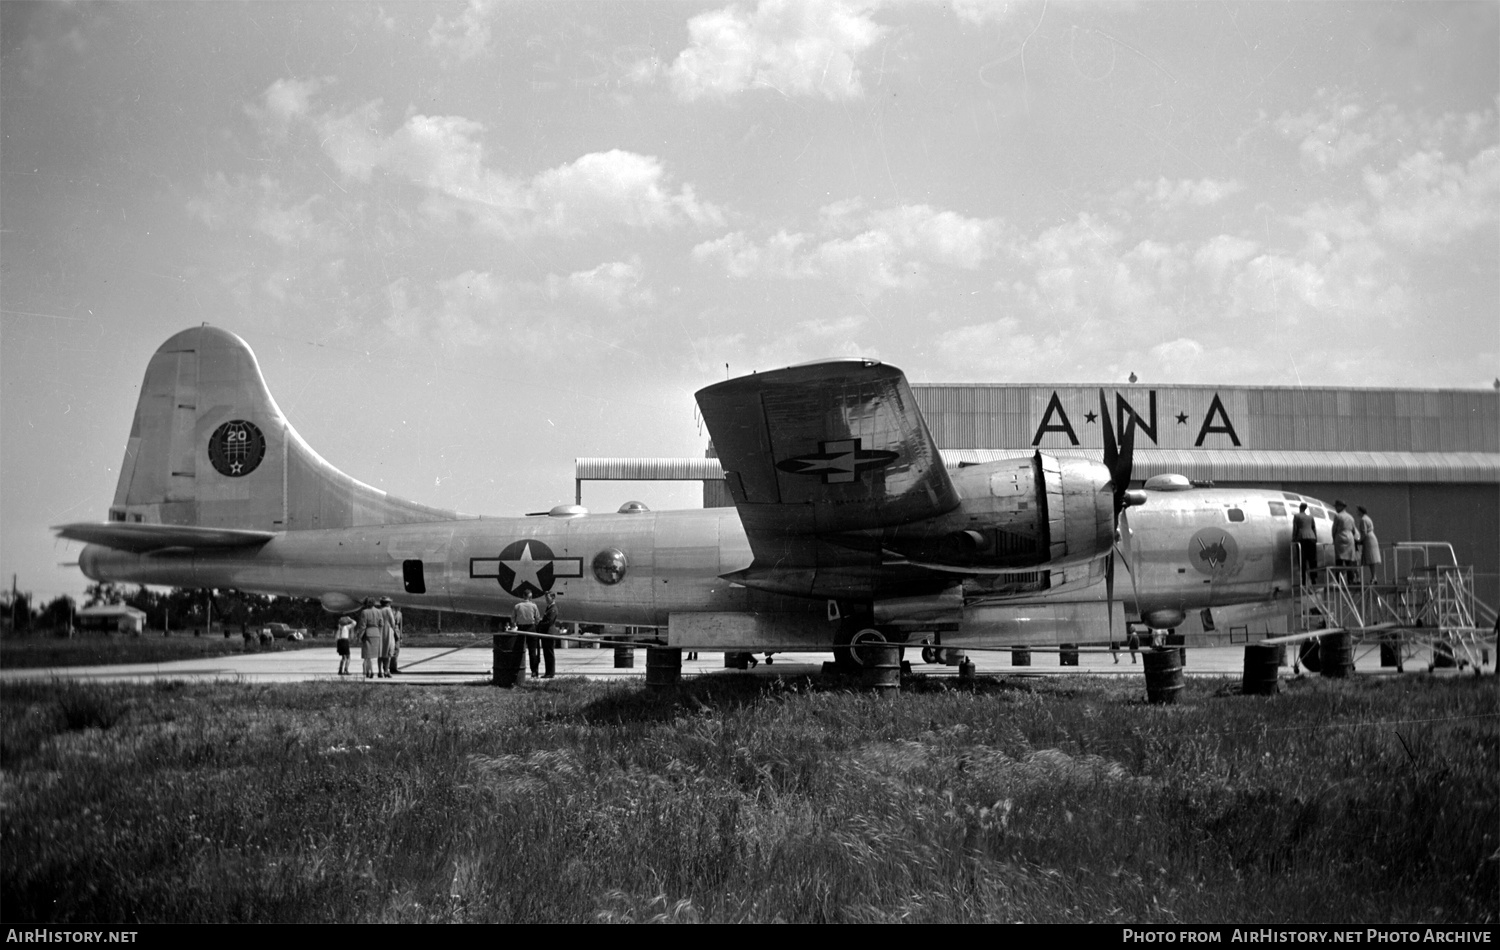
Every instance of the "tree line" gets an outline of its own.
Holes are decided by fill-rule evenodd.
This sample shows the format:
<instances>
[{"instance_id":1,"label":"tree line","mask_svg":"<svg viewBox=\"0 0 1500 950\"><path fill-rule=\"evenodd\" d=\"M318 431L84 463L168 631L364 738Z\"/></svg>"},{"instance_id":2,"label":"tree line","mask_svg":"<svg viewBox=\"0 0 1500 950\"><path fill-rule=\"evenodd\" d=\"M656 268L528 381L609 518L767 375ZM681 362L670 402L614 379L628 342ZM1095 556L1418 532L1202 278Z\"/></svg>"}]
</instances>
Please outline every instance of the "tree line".
<instances>
[{"instance_id":1,"label":"tree line","mask_svg":"<svg viewBox=\"0 0 1500 950\"><path fill-rule=\"evenodd\" d=\"M211 617L213 628L236 632L278 622L307 630L313 634L332 633L339 617L324 610L317 599L273 596L231 589L153 588L101 582L88 585L82 606L70 595L61 595L38 609L28 593L7 591L0 595L0 624L6 634L61 633L68 630L79 607L120 604L136 608L145 614L147 629L174 631L206 631ZM403 607L403 627L408 631L489 631L493 619L484 615Z\"/></svg>"}]
</instances>

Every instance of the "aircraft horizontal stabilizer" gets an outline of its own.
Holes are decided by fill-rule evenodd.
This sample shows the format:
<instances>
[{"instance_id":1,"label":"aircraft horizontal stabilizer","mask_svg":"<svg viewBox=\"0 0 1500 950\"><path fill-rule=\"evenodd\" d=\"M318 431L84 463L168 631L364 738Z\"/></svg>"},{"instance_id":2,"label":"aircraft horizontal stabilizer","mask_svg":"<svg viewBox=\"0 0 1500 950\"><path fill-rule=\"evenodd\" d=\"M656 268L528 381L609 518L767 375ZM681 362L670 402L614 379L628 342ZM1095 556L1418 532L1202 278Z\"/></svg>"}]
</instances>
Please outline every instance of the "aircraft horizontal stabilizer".
<instances>
[{"instance_id":1,"label":"aircraft horizontal stabilizer","mask_svg":"<svg viewBox=\"0 0 1500 950\"><path fill-rule=\"evenodd\" d=\"M275 537L274 533L265 531L158 524L105 522L101 523L74 523L53 527L60 537L135 553L148 553L169 548L193 550L222 550L263 545Z\"/></svg>"}]
</instances>

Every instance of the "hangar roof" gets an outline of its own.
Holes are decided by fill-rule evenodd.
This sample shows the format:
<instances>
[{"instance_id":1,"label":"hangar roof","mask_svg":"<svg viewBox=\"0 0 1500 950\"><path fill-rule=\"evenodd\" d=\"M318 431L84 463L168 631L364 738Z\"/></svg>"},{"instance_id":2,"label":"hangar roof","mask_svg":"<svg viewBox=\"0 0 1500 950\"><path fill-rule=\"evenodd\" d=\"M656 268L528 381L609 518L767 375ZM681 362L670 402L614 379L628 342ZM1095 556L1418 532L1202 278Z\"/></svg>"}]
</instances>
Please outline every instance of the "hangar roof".
<instances>
[{"instance_id":1,"label":"hangar roof","mask_svg":"<svg viewBox=\"0 0 1500 950\"><path fill-rule=\"evenodd\" d=\"M1310 481L1415 483L1500 483L1500 453L1438 452L1293 451L1136 448L1134 455L1134 472L1138 481L1155 474L1178 473L1190 478L1229 481ZM718 458L576 458L575 477L580 480L718 480L724 475ZM1031 449L942 449L941 454L948 467L1030 455ZM1100 458L1098 449L1042 447L1041 451L1059 457Z\"/></svg>"},{"instance_id":2,"label":"hangar roof","mask_svg":"<svg viewBox=\"0 0 1500 950\"><path fill-rule=\"evenodd\" d=\"M1137 448L1134 453L1133 475L1139 481L1156 474L1178 473L1193 479L1232 481L1281 481L1421 483L1500 483L1500 453L1445 452L1283 451L1246 449L1212 450ZM943 450L944 461L951 467L962 462L982 462L1017 456L1019 450ZM1098 450L1058 448L1042 448L1044 452L1060 457L1099 458Z\"/></svg>"}]
</instances>

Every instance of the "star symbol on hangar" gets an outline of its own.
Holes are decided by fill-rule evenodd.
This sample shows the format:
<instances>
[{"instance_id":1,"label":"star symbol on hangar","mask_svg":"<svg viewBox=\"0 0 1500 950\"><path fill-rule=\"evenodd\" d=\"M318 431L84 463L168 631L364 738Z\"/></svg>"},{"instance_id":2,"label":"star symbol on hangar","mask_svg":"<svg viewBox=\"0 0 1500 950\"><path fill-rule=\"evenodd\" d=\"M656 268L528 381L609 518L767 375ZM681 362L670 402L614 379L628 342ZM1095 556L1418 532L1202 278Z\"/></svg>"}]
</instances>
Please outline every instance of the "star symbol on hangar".
<instances>
[{"instance_id":1,"label":"star symbol on hangar","mask_svg":"<svg viewBox=\"0 0 1500 950\"><path fill-rule=\"evenodd\" d=\"M1183 412L1179 412L1176 416L1176 420L1178 424L1187 424L1187 414Z\"/></svg>"},{"instance_id":2,"label":"star symbol on hangar","mask_svg":"<svg viewBox=\"0 0 1500 950\"><path fill-rule=\"evenodd\" d=\"M1097 413L1090 411L1085 414L1085 418L1086 422L1090 423L1094 423L1097 419Z\"/></svg>"}]
</instances>

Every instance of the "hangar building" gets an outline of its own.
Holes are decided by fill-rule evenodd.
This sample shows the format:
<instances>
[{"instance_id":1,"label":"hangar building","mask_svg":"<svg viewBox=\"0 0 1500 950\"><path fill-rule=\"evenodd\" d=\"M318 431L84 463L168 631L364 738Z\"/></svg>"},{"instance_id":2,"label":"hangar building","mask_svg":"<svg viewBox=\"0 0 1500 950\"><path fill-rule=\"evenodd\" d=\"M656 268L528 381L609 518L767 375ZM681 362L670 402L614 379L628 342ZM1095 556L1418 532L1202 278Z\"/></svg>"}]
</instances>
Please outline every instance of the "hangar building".
<instances>
[{"instance_id":1,"label":"hangar building","mask_svg":"<svg viewBox=\"0 0 1500 950\"><path fill-rule=\"evenodd\" d=\"M1098 394L1104 389L1119 433L1128 415L1136 417L1134 485L1155 474L1176 473L1222 487L1249 486L1287 490L1368 508L1385 551L1398 541L1444 541L1452 543L1458 563L1473 565L1477 597L1492 608L1500 604L1500 390L1438 390L1168 385L912 384L914 396L947 463L975 462L1041 450L1060 456L1101 457L1103 446ZM731 504L716 459L577 459L577 479L703 479L705 508Z\"/></svg>"}]
</instances>

